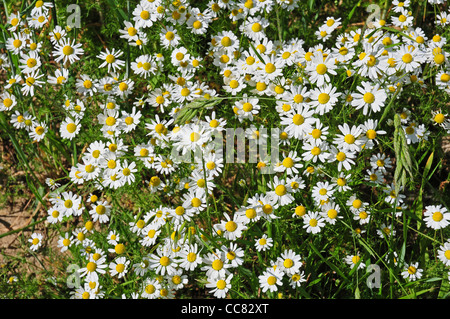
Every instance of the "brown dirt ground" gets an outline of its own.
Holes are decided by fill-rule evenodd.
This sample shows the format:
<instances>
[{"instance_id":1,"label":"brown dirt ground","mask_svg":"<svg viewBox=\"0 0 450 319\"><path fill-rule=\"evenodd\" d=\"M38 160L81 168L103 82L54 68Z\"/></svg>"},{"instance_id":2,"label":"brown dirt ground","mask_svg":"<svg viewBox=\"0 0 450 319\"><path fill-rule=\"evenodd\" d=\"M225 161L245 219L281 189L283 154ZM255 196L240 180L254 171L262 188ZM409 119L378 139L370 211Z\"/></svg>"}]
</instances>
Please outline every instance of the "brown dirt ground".
<instances>
[{"instance_id":1,"label":"brown dirt ground","mask_svg":"<svg viewBox=\"0 0 450 319\"><path fill-rule=\"evenodd\" d=\"M44 254L36 254L39 260L28 251L29 244L27 241L33 232L38 232L43 234L45 240L43 248L50 247L57 248L57 237L55 233L48 230L45 222L38 223L33 227L26 228L35 220L39 220L46 216L46 212L44 208L36 199L36 197L26 188L25 172L18 170L15 164L13 152L7 142L0 140L0 236L11 232L11 234L0 238L0 274L4 273L5 267L8 275L29 274L33 273L37 274L44 270L52 270L52 262L49 257Z\"/></svg>"}]
</instances>

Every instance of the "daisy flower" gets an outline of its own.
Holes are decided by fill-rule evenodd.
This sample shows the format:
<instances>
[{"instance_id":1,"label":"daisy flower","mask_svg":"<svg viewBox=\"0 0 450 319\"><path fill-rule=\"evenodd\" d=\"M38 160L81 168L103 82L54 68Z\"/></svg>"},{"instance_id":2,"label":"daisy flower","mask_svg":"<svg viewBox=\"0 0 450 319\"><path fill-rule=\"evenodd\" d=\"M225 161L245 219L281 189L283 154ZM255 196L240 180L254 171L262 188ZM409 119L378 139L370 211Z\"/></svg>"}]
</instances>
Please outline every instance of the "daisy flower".
<instances>
[{"instance_id":1,"label":"daisy flower","mask_svg":"<svg viewBox=\"0 0 450 319\"><path fill-rule=\"evenodd\" d=\"M340 130L341 134L337 134L333 142L335 144L343 150L351 152L359 152L362 148L364 141L360 137L363 131L360 125L356 126L354 124L351 128L346 122L342 125L338 125L338 129Z\"/></svg>"},{"instance_id":2,"label":"daisy flower","mask_svg":"<svg viewBox=\"0 0 450 319\"><path fill-rule=\"evenodd\" d=\"M352 269L357 265L358 265L358 268L356 269L361 269L365 268L365 264L361 261L361 258L359 254L358 253L354 255L347 255L344 260L346 264L347 264L351 267L349 268Z\"/></svg>"},{"instance_id":3,"label":"daisy flower","mask_svg":"<svg viewBox=\"0 0 450 319\"><path fill-rule=\"evenodd\" d=\"M238 118L241 123L244 119L250 119L248 120L253 121L254 115L258 115L260 108L259 103L258 105L259 99L257 98L251 98L247 97L247 94L244 94L242 100L239 100L235 102L235 106L237 107Z\"/></svg>"},{"instance_id":4,"label":"daisy flower","mask_svg":"<svg viewBox=\"0 0 450 319\"><path fill-rule=\"evenodd\" d=\"M182 207L185 209L190 210L195 214L197 214L201 212L206 209L206 198L204 189L199 188L198 190L189 189L187 193L183 196L183 202L184 200Z\"/></svg>"},{"instance_id":5,"label":"daisy flower","mask_svg":"<svg viewBox=\"0 0 450 319\"><path fill-rule=\"evenodd\" d=\"M141 119L142 115L140 111L136 111L136 108L133 106L131 113L125 112L127 111L122 111L121 116L121 121L122 125L121 127L123 131L127 133L130 132L135 129L140 122L140 117Z\"/></svg>"},{"instance_id":6,"label":"daisy flower","mask_svg":"<svg viewBox=\"0 0 450 319\"><path fill-rule=\"evenodd\" d=\"M130 79L123 79L123 80L118 82L118 84L115 88L114 93L115 95L121 98L124 98L128 96L132 91L134 87L134 81Z\"/></svg>"},{"instance_id":7,"label":"daisy flower","mask_svg":"<svg viewBox=\"0 0 450 319\"><path fill-rule=\"evenodd\" d=\"M40 233L34 233L30 236L32 237L28 239L28 242L31 243L30 249L33 251L37 251L42 245L43 235Z\"/></svg>"},{"instance_id":8,"label":"daisy flower","mask_svg":"<svg viewBox=\"0 0 450 319\"><path fill-rule=\"evenodd\" d=\"M211 279L215 279L226 276L230 274L229 268L233 266L226 262L226 257L224 253L217 248L214 252L210 252L203 256L203 262L204 266L200 269L205 272L206 276Z\"/></svg>"},{"instance_id":9,"label":"daisy flower","mask_svg":"<svg viewBox=\"0 0 450 319\"><path fill-rule=\"evenodd\" d=\"M38 69L36 69L36 70L30 73L25 75L24 78L25 80L23 84L21 90L24 95L27 96L27 95L34 96L35 88L36 87L41 87L46 82L38 80L44 76L44 73L40 74Z\"/></svg>"},{"instance_id":10,"label":"daisy flower","mask_svg":"<svg viewBox=\"0 0 450 319\"><path fill-rule=\"evenodd\" d=\"M228 247L224 245L221 246L222 251L224 252L228 263L230 263L233 267L237 267L243 264L244 260L243 259L244 255L244 251L242 248L238 247L236 243L231 243Z\"/></svg>"},{"instance_id":11,"label":"daisy flower","mask_svg":"<svg viewBox=\"0 0 450 319\"><path fill-rule=\"evenodd\" d=\"M323 115L327 113L333 109L334 105L338 102L338 98L343 94L335 91L338 89L333 85L329 84L326 84L322 86L314 89L310 91L310 97L311 101L309 104L313 107L316 114Z\"/></svg>"},{"instance_id":12,"label":"daisy flower","mask_svg":"<svg viewBox=\"0 0 450 319\"><path fill-rule=\"evenodd\" d=\"M235 213L232 219L227 213L224 213L225 220L222 221L218 224L214 225L215 230L220 230L223 236L227 239L231 241L241 237L242 236L242 232L246 230L248 226L245 226L243 218L239 215Z\"/></svg>"},{"instance_id":13,"label":"daisy flower","mask_svg":"<svg viewBox=\"0 0 450 319\"><path fill-rule=\"evenodd\" d=\"M97 91L97 84L96 86L97 81L93 79L87 74L81 74L79 79L77 79L76 84L77 91L82 94L86 96L93 96Z\"/></svg>"},{"instance_id":14,"label":"daisy flower","mask_svg":"<svg viewBox=\"0 0 450 319\"><path fill-rule=\"evenodd\" d=\"M401 14L398 16L392 16L391 18L391 22L394 26L399 27L403 29L405 29L412 26L414 21L414 16L410 15L406 8L400 8L402 9L397 12Z\"/></svg>"},{"instance_id":15,"label":"daisy flower","mask_svg":"<svg viewBox=\"0 0 450 319\"><path fill-rule=\"evenodd\" d=\"M321 206L322 212L321 210L320 214L328 224L334 225L338 219L342 218L344 217L339 215L340 210L340 206L337 204L333 202L329 202Z\"/></svg>"},{"instance_id":16,"label":"daisy flower","mask_svg":"<svg viewBox=\"0 0 450 319\"><path fill-rule=\"evenodd\" d=\"M241 77L237 76L232 76L224 79L224 85L222 88L228 93L232 94L233 96L240 92L247 87L247 85Z\"/></svg>"},{"instance_id":17,"label":"daisy flower","mask_svg":"<svg viewBox=\"0 0 450 319\"><path fill-rule=\"evenodd\" d=\"M128 271L128 267L131 261L126 258L127 257L119 257L113 261L109 264L109 270L112 277L117 276L119 279L125 276L125 275Z\"/></svg>"},{"instance_id":18,"label":"daisy flower","mask_svg":"<svg viewBox=\"0 0 450 319\"><path fill-rule=\"evenodd\" d=\"M296 106L291 113L286 114L281 117L280 125L285 126L284 131L290 135L288 136L298 139L303 139L307 132L312 131L312 126L316 120L313 116L315 110L311 110L308 106Z\"/></svg>"},{"instance_id":19,"label":"daisy flower","mask_svg":"<svg viewBox=\"0 0 450 319\"><path fill-rule=\"evenodd\" d=\"M313 186L311 195L314 199L316 203L320 203L323 201L328 201L328 200L333 198L333 195L336 190L328 181L324 181L326 182L317 182L317 184Z\"/></svg>"},{"instance_id":20,"label":"daisy flower","mask_svg":"<svg viewBox=\"0 0 450 319\"><path fill-rule=\"evenodd\" d=\"M330 156L328 143L324 142L321 143L314 140L309 140L303 144L302 148L305 152L302 154L304 162L305 161L311 161L315 164L318 160L322 163L324 163L328 161Z\"/></svg>"},{"instance_id":21,"label":"daisy flower","mask_svg":"<svg viewBox=\"0 0 450 319\"><path fill-rule=\"evenodd\" d=\"M268 187L271 189L267 194L273 198L280 206L284 206L289 204L294 201L294 197L291 195L292 191L290 184L287 183L286 180L282 180L275 176L273 181L268 183Z\"/></svg>"},{"instance_id":22,"label":"daisy flower","mask_svg":"<svg viewBox=\"0 0 450 319\"><path fill-rule=\"evenodd\" d=\"M387 132L383 130L379 129L377 129L378 122L379 121L371 119L368 119L359 127L363 130L362 134L365 134L365 137L362 137L363 141L365 141L365 143L363 146L364 149L371 149L377 143L378 143L377 139L378 135L385 135Z\"/></svg>"},{"instance_id":23,"label":"daisy flower","mask_svg":"<svg viewBox=\"0 0 450 319\"><path fill-rule=\"evenodd\" d=\"M82 268L78 270L80 277L82 277L86 276L86 280L91 280L91 278L96 277L95 275L101 274L105 274L106 272L105 268L107 268L106 260L106 256L102 255L99 253L95 253L90 256L89 255L89 260L85 267Z\"/></svg>"},{"instance_id":24,"label":"daisy flower","mask_svg":"<svg viewBox=\"0 0 450 319\"><path fill-rule=\"evenodd\" d=\"M309 213L305 214L303 218L304 222L303 228L305 228L308 234L309 233L316 234L320 232L321 230L325 225L325 220L321 217L319 212L307 212Z\"/></svg>"},{"instance_id":25,"label":"daisy flower","mask_svg":"<svg viewBox=\"0 0 450 319\"><path fill-rule=\"evenodd\" d=\"M404 266L404 270L401 274L403 278L408 279L411 281L416 281L416 280L421 278L424 270L419 268L419 263L417 262L413 262L409 264L407 264Z\"/></svg>"},{"instance_id":26,"label":"daisy flower","mask_svg":"<svg viewBox=\"0 0 450 319\"><path fill-rule=\"evenodd\" d=\"M386 202L392 205L393 204L399 204L403 203L406 196L402 194L397 194L395 190L395 186L392 182L391 184L387 185L387 188L383 189L384 193L388 194L389 195L385 197L385 202Z\"/></svg>"},{"instance_id":27,"label":"daisy flower","mask_svg":"<svg viewBox=\"0 0 450 319\"><path fill-rule=\"evenodd\" d=\"M140 241L141 245L145 247L149 247L154 245L158 237L161 232L160 227L160 225L156 222L157 223L152 223L144 227L141 232L142 237Z\"/></svg>"},{"instance_id":28,"label":"daisy flower","mask_svg":"<svg viewBox=\"0 0 450 319\"><path fill-rule=\"evenodd\" d=\"M12 109L17 105L17 100L15 96L7 91L4 91L0 96L0 112L13 110Z\"/></svg>"},{"instance_id":29,"label":"daisy flower","mask_svg":"<svg viewBox=\"0 0 450 319\"><path fill-rule=\"evenodd\" d=\"M397 50L395 54L398 69L407 72L413 72L417 69L421 67L421 66L426 60L424 52L419 48L412 45L401 45Z\"/></svg>"},{"instance_id":30,"label":"daisy flower","mask_svg":"<svg viewBox=\"0 0 450 319\"><path fill-rule=\"evenodd\" d=\"M353 93L352 95L353 99L351 103L357 110L362 109L364 115L368 115L372 112L379 112L384 105L387 95L385 91L381 89L378 83L373 84L366 81L362 81L362 86L358 86L357 89L359 93Z\"/></svg>"},{"instance_id":31,"label":"daisy flower","mask_svg":"<svg viewBox=\"0 0 450 319\"><path fill-rule=\"evenodd\" d=\"M277 267L279 270L287 275L292 275L298 272L300 268L301 266L302 268L301 256L295 252L291 249L285 249L277 259L276 261Z\"/></svg>"},{"instance_id":32,"label":"daisy flower","mask_svg":"<svg viewBox=\"0 0 450 319\"><path fill-rule=\"evenodd\" d=\"M226 277L218 277L208 278L205 286L210 289L209 293L212 293L214 297L219 298L226 298L227 293L230 288L231 290L231 279L233 278L233 274L230 274Z\"/></svg>"},{"instance_id":33,"label":"daisy flower","mask_svg":"<svg viewBox=\"0 0 450 319\"><path fill-rule=\"evenodd\" d=\"M109 216L111 211L111 207L108 203L107 201L99 201L97 202L90 207L92 207L89 213L92 217L92 219L95 223L97 220L101 223L107 223L109 220Z\"/></svg>"},{"instance_id":34,"label":"daisy flower","mask_svg":"<svg viewBox=\"0 0 450 319\"><path fill-rule=\"evenodd\" d=\"M381 171L374 168L373 168L366 170L367 175L365 176L365 180L371 182L381 185L385 184L384 183L383 178L384 180L384 177Z\"/></svg>"},{"instance_id":35,"label":"daisy flower","mask_svg":"<svg viewBox=\"0 0 450 319\"><path fill-rule=\"evenodd\" d=\"M21 27L23 24L20 14L16 13L11 13L8 18L8 22L11 26L8 29L8 31L13 32L17 31L17 28Z\"/></svg>"},{"instance_id":36,"label":"daisy flower","mask_svg":"<svg viewBox=\"0 0 450 319\"><path fill-rule=\"evenodd\" d=\"M194 34L199 35L205 34L206 33L209 26L209 22L211 21L202 14L199 9L194 7L192 10L191 14L186 23L187 28Z\"/></svg>"},{"instance_id":37,"label":"daisy flower","mask_svg":"<svg viewBox=\"0 0 450 319\"><path fill-rule=\"evenodd\" d=\"M240 27L240 31L247 37L251 40L256 41L260 40L265 37L265 31L264 31L269 25L269 21L264 18L260 16L248 16L248 18L242 23Z\"/></svg>"},{"instance_id":38,"label":"daisy flower","mask_svg":"<svg viewBox=\"0 0 450 319\"><path fill-rule=\"evenodd\" d=\"M392 225L387 226L385 223L381 224L379 229L377 229L377 235L382 239L386 237L395 236L396 232L393 228L392 230Z\"/></svg>"},{"instance_id":39,"label":"daisy flower","mask_svg":"<svg viewBox=\"0 0 450 319\"><path fill-rule=\"evenodd\" d=\"M21 51L25 48L26 44L26 38L23 34L18 32L14 32L11 37L7 39L6 45L6 49L13 54L18 55L19 55ZM5 57L4 61L8 61Z\"/></svg>"},{"instance_id":40,"label":"daisy flower","mask_svg":"<svg viewBox=\"0 0 450 319\"><path fill-rule=\"evenodd\" d=\"M177 136L181 139L174 143L174 145L179 152L181 150L182 156L188 152L193 151L193 152L200 151L205 143L210 139L209 131L207 131L205 127L201 125L194 124L190 125L184 125L181 129L181 133Z\"/></svg>"},{"instance_id":41,"label":"daisy flower","mask_svg":"<svg viewBox=\"0 0 450 319\"><path fill-rule=\"evenodd\" d=\"M143 283L143 289L141 293L141 297L143 298L150 299L156 299L160 297L160 291L162 287L160 282L155 278L146 278L144 282Z\"/></svg>"},{"instance_id":42,"label":"daisy flower","mask_svg":"<svg viewBox=\"0 0 450 319\"><path fill-rule=\"evenodd\" d=\"M438 254L438 259L446 266L450 266L450 240L447 240L444 244L439 247Z\"/></svg>"},{"instance_id":43,"label":"daisy flower","mask_svg":"<svg viewBox=\"0 0 450 319\"><path fill-rule=\"evenodd\" d=\"M437 230L438 229L442 229L448 226L450 222L450 214L444 206L440 205L430 205L425 207L424 217L424 221L426 222L427 227Z\"/></svg>"},{"instance_id":44,"label":"daisy flower","mask_svg":"<svg viewBox=\"0 0 450 319\"><path fill-rule=\"evenodd\" d=\"M370 159L370 164L372 168L379 170L384 174L386 173L388 169L392 168L392 164L391 159L384 154L378 153L373 155L372 155Z\"/></svg>"},{"instance_id":45,"label":"daisy flower","mask_svg":"<svg viewBox=\"0 0 450 319\"><path fill-rule=\"evenodd\" d=\"M169 287L172 289L177 290L181 289L187 285L189 281L188 276L184 274L182 269L177 269L171 276L169 280L168 281Z\"/></svg>"},{"instance_id":46,"label":"daisy flower","mask_svg":"<svg viewBox=\"0 0 450 319\"><path fill-rule=\"evenodd\" d=\"M177 32L177 31L174 27L168 26L165 29L160 32L160 41L162 46L167 49L172 48L178 46L179 43L181 39Z\"/></svg>"},{"instance_id":47,"label":"daisy flower","mask_svg":"<svg viewBox=\"0 0 450 319\"><path fill-rule=\"evenodd\" d=\"M261 61L261 65L259 67L259 71L256 72L256 80L261 79L259 80L266 81L273 81L277 78L282 76L283 68L283 62L274 55L264 55L264 61Z\"/></svg>"},{"instance_id":48,"label":"daisy flower","mask_svg":"<svg viewBox=\"0 0 450 319\"><path fill-rule=\"evenodd\" d=\"M255 239L255 249L258 251L265 251L269 249L273 246L273 239L268 237L267 234L263 234L263 236L259 238Z\"/></svg>"},{"instance_id":49,"label":"daisy flower","mask_svg":"<svg viewBox=\"0 0 450 319\"><path fill-rule=\"evenodd\" d=\"M155 252L151 254L150 259L150 268L156 272L156 274L159 274L163 276L166 274L170 275L176 270L177 266L176 262L173 257L173 254L169 248L162 246L158 246Z\"/></svg>"},{"instance_id":50,"label":"daisy flower","mask_svg":"<svg viewBox=\"0 0 450 319\"><path fill-rule=\"evenodd\" d=\"M330 75L335 75L337 74L335 70L337 67L335 64L335 58L331 55L324 57L322 52L320 51L311 57L311 59L307 64L305 71L309 73L309 81L314 84L320 87L327 83L331 81Z\"/></svg>"},{"instance_id":51,"label":"daisy flower","mask_svg":"<svg viewBox=\"0 0 450 319\"><path fill-rule=\"evenodd\" d=\"M156 18L154 14L153 15L154 9L152 6L149 2L140 2L135 8L132 13L133 17L133 20L137 29L142 28L147 28L151 27L156 20ZM129 32L129 29L126 31Z\"/></svg>"},{"instance_id":52,"label":"daisy flower","mask_svg":"<svg viewBox=\"0 0 450 319\"><path fill-rule=\"evenodd\" d=\"M295 151L290 151L283 159L275 168L274 170L277 172L286 172L287 176L295 175L299 173L299 169L303 167L303 164L300 163L301 158L299 157L298 156L296 151L294 150Z\"/></svg>"},{"instance_id":53,"label":"daisy flower","mask_svg":"<svg viewBox=\"0 0 450 319\"><path fill-rule=\"evenodd\" d=\"M34 51L30 51L29 53L24 53L20 56L19 63L20 61L19 69L20 67L22 73L24 73L28 74L40 68L42 64L41 61L40 57L38 53Z\"/></svg>"},{"instance_id":54,"label":"daisy flower","mask_svg":"<svg viewBox=\"0 0 450 319\"><path fill-rule=\"evenodd\" d=\"M57 69L54 74L54 76L49 75L47 79L47 82L50 84L57 85L61 85L66 84L69 78L69 70L65 68L60 68L62 69Z\"/></svg>"},{"instance_id":55,"label":"daisy flower","mask_svg":"<svg viewBox=\"0 0 450 319\"><path fill-rule=\"evenodd\" d=\"M68 232L63 236L61 235L58 240L57 245L61 252L62 253L68 250L73 244L74 243L73 238L74 238L73 235Z\"/></svg>"},{"instance_id":56,"label":"daisy flower","mask_svg":"<svg viewBox=\"0 0 450 319\"><path fill-rule=\"evenodd\" d=\"M274 292L278 290L278 286L282 285L283 274L278 268L268 267L263 273L262 275L258 276L259 283L263 293L267 291Z\"/></svg>"},{"instance_id":57,"label":"daisy flower","mask_svg":"<svg viewBox=\"0 0 450 319\"><path fill-rule=\"evenodd\" d=\"M181 248L181 250L177 258L179 266L183 269L187 271L192 271L200 265L202 264L202 258L200 254L200 251L197 244L195 242L194 244L184 245Z\"/></svg>"},{"instance_id":58,"label":"daisy flower","mask_svg":"<svg viewBox=\"0 0 450 319\"><path fill-rule=\"evenodd\" d=\"M79 132L81 128L80 121L79 119L73 120L69 117L66 117L63 121L60 126L60 133L62 138L65 139L72 140Z\"/></svg>"},{"instance_id":59,"label":"daisy flower","mask_svg":"<svg viewBox=\"0 0 450 319\"><path fill-rule=\"evenodd\" d=\"M100 64L99 68L103 68L103 67L107 66L108 72L108 73L112 71L115 72L125 66L125 61L123 60L118 59L123 53L124 52L120 50L116 50L114 47L111 52L108 48L106 48L106 52L102 52L96 56L103 61L102 64Z\"/></svg>"},{"instance_id":60,"label":"daisy flower","mask_svg":"<svg viewBox=\"0 0 450 319\"><path fill-rule=\"evenodd\" d=\"M59 42L55 44L53 54L55 58L55 62L59 62L62 61L65 65L68 61L70 65L81 58L79 57L84 54L84 50L81 48L82 44L81 43L75 44L75 39L62 38Z\"/></svg>"}]
</instances>

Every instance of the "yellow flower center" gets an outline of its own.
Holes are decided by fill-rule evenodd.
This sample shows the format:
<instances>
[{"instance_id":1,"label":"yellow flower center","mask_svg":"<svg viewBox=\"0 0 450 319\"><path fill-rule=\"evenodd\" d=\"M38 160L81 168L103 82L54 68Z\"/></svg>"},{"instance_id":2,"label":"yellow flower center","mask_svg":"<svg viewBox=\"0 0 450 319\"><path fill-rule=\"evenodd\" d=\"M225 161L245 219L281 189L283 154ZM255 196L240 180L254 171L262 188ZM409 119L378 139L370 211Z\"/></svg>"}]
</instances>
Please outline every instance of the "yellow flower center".
<instances>
[{"instance_id":1,"label":"yellow flower center","mask_svg":"<svg viewBox=\"0 0 450 319\"><path fill-rule=\"evenodd\" d=\"M221 43L222 46L227 47L231 46L231 41L230 37L226 36L222 38Z\"/></svg>"},{"instance_id":2,"label":"yellow flower center","mask_svg":"<svg viewBox=\"0 0 450 319\"><path fill-rule=\"evenodd\" d=\"M234 89L238 87L239 86L239 82L235 80L231 80L229 84L230 87Z\"/></svg>"},{"instance_id":3,"label":"yellow flower center","mask_svg":"<svg viewBox=\"0 0 450 319\"><path fill-rule=\"evenodd\" d=\"M223 268L223 262L219 259L215 259L217 260L214 260L212 264L212 268L215 270L219 270Z\"/></svg>"},{"instance_id":4,"label":"yellow flower center","mask_svg":"<svg viewBox=\"0 0 450 319\"><path fill-rule=\"evenodd\" d=\"M369 92L367 92L363 95L363 99L365 103L371 104L375 101L375 97L373 93Z\"/></svg>"},{"instance_id":5,"label":"yellow flower center","mask_svg":"<svg viewBox=\"0 0 450 319\"><path fill-rule=\"evenodd\" d=\"M273 73L273 71L274 73L276 69L275 65L269 62L269 64L268 62L265 66L265 72L269 74Z\"/></svg>"},{"instance_id":6,"label":"yellow flower center","mask_svg":"<svg viewBox=\"0 0 450 319\"><path fill-rule=\"evenodd\" d=\"M107 63L109 63L110 64L115 62L115 58L114 55L110 54L108 55L107 55L105 59Z\"/></svg>"},{"instance_id":7,"label":"yellow flower center","mask_svg":"<svg viewBox=\"0 0 450 319\"><path fill-rule=\"evenodd\" d=\"M279 196L284 196L287 192L287 190L285 186L283 185L277 185L275 189L275 193Z\"/></svg>"},{"instance_id":8,"label":"yellow flower center","mask_svg":"<svg viewBox=\"0 0 450 319\"><path fill-rule=\"evenodd\" d=\"M326 73L327 71L327 66L324 64L318 64L316 68L317 73L320 75L322 75Z\"/></svg>"},{"instance_id":9,"label":"yellow flower center","mask_svg":"<svg viewBox=\"0 0 450 319\"><path fill-rule=\"evenodd\" d=\"M359 209L362 205L362 201L358 199L356 199L352 202L352 206L356 209Z\"/></svg>"},{"instance_id":10,"label":"yellow flower center","mask_svg":"<svg viewBox=\"0 0 450 319\"><path fill-rule=\"evenodd\" d=\"M439 65L443 64L445 61L445 56L441 53L434 55L434 62Z\"/></svg>"},{"instance_id":11,"label":"yellow flower center","mask_svg":"<svg viewBox=\"0 0 450 319\"><path fill-rule=\"evenodd\" d=\"M325 93L320 93L318 97L318 101L320 104L324 104L329 103L327 102L331 99L330 98L329 94Z\"/></svg>"},{"instance_id":12,"label":"yellow flower center","mask_svg":"<svg viewBox=\"0 0 450 319\"><path fill-rule=\"evenodd\" d=\"M74 50L71 46L67 45L65 46L64 46L63 50L63 54L67 56L73 54Z\"/></svg>"},{"instance_id":13,"label":"yellow flower center","mask_svg":"<svg viewBox=\"0 0 450 319\"><path fill-rule=\"evenodd\" d=\"M229 221L225 224L225 228L228 232L232 232L236 230L237 228L237 224L233 221L229 220L231 221Z\"/></svg>"},{"instance_id":14,"label":"yellow flower center","mask_svg":"<svg viewBox=\"0 0 450 319\"><path fill-rule=\"evenodd\" d=\"M256 23L253 24L251 29L252 29L253 32L259 32L263 29L262 28L261 24L256 22Z\"/></svg>"},{"instance_id":15,"label":"yellow flower center","mask_svg":"<svg viewBox=\"0 0 450 319\"><path fill-rule=\"evenodd\" d=\"M277 278L274 276L269 276L267 279L267 283L272 286L273 285L275 285L277 281Z\"/></svg>"},{"instance_id":16,"label":"yellow flower center","mask_svg":"<svg viewBox=\"0 0 450 319\"><path fill-rule=\"evenodd\" d=\"M417 269L413 266L409 266L407 270L410 275L411 273L411 275L416 273Z\"/></svg>"},{"instance_id":17,"label":"yellow flower center","mask_svg":"<svg viewBox=\"0 0 450 319\"><path fill-rule=\"evenodd\" d=\"M337 216L337 211L335 209L332 209L328 210L327 214L330 219L335 219Z\"/></svg>"},{"instance_id":18,"label":"yellow flower center","mask_svg":"<svg viewBox=\"0 0 450 319\"><path fill-rule=\"evenodd\" d=\"M185 212L185 211L184 207L180 206L178 206L175 210L175 214L179 216L182 216Z\"/></svg>"},{"instance_id":19,"label":"yellow flower center","mask_svg":"<svg viewBox=\"0 0 450 319\"><path fill-rule=\"evenodd\" d=\"M96 263L92 262L89 262L86 267L89 272L93 272L95 271L97 267Z\"/></svg>"},{"instance_id":20,"label":"yellow flower center","mask_svg":"<svg viewBox=\"0 0 450 319\"><path fill-rule=\"evenodd\" d=\"M74 133L76 131L77 127L77 125L73 123L68 123L70 124L67 124L66 128L69 133Z\"/></svg>"},{"instance_id":21,"label":"yellow flower center","mask_svg":"<svg viewBox=\"0 0 450 319\"><path fill-rule=\"evenodd\" d=\"M402 60L403 62L408 64L412 62L413 58L411 54L409 53L407 53L403 55Z\"/></svg>"},{"instance_id":22,"label":"yellow flower center","mask_svg":"<svg viewBox=\"0 0 450 319\"><path fill-rule=\"evenodd\" d=\"M311 149L311 154L315 156L319 155L320 153L321 155L321 149L318 147L316 146Z\"/></svg>"},{"instance_id":23,"label":"yellow flower center","mask_svg":"<svg viewBox=\"0 0 450 319\"><path fill-rule=\"evenodd\" d=\"M192 263L193 262L197 259L197 255L193 252L189 252L191 253L188 253L187 258L188 261Z\"/></svg>"},{"instance_id":24,"label":"yellow flower center","mask_svg":"<svg viewBox=\"0 0 450 319\"><path fill-rule=\"evenodd\" d=\"M283 265L286 268L290 268L292 267L294 263L292 259L287 258L287 259L284 260Z\"/></svg>"},{"instance_id":25,"label":"yellow flower center","mask_svg":"<svg viewBox=\"0 0 450 319\"><path fill-rule=\"evenodd\" d=\"M441 221L443 218L443 214L441 212L437 211L438 212L434 212L432 216L432 219L437 222Z\"/></svg>"},{"instance_id":26,"label":"yellow flower center","mask_svg":"<svg viewBox=\"0 0 450 319\"><path fill-rule=\"evenodd\" d=\"M304 122L304 117L300 114L295 114L293 117L293 123L296 125L302 125Z\"/></svg>"},{"instance_id":27,"label":"yellow flower center","mask_svg":"<svg viewBox=\"0 0 450 319\"><path fill-rule=\"evenodd\" d=\"M148 11L144 10L140 13L140 17L144 20L148 20L150 16L150 13Z\"/></svg>"},{"instance_id":28,"label":"yellow flower center","mask_svg":"<svg viewBox=\"0 0 450 319\"><path fill-rule=\"evenodd\" d=\"M348 134L346 135L345 135L344 139L347 144L352 144L354 143L356 139L355 138L352 134Z\"/></svg>"},{"instance_id":29,"label":"yellow flower center","mask_svg":"<svg viewBox=\"0 0 450 319\"><path fill-rule=\"evenodd\" d=\"M193 23L193 28L198 29L200 29L202 26L202 22L198 20Z\"/></svg>"},{"instance_id":30,"label":"yellow flower center","mask_svg":"<svg viewBox=\"0 0 450 319\"><path fill-rule=\"evenodd\" d=\"M115 251L117 254L121 254L125 253L125 245L120 243L115 246Z\"/></svg>"}]
</instances>

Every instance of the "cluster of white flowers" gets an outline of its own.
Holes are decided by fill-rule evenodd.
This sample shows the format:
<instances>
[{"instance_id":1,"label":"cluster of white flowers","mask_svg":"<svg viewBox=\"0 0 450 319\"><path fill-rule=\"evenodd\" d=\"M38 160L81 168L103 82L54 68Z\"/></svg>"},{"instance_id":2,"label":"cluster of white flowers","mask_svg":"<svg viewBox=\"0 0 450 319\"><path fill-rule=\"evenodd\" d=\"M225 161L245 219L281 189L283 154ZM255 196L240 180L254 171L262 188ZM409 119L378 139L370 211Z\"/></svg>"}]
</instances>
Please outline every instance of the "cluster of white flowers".
<instances>
[{"instance_id":1,"label":"cluster of white flowers","mask_svg":"<svg viewBox=\"0 0 450 319\"><path fill-rule=\"evenodd\" d=\"M251 227L285 218L301 223L306 235L314 236L334 227L346 216L362 228L374 219L372 212L376 204L368 201L353 182L357 175L383 198L385 207L398 207L397 218L407 208L405 195L396 193L392 178L393 158L379 140L388 140L390 127L380 127L380 118L390 103L409 90L426 89L430 85L423 73L425 66L435 71L430 79L439 90L450 94L450 66L445 37L441 34L425 34L424 30L415 26L409 2L394 1L389 18L376 20L372 28L343 29L341 18L328 16L315 32L317 44L308 47L302 38L274 39L270 37L270 26L278 26L270 18L276 9L287 15L299 7L300 1L210 0L204 10L185 0L169 2L141 0L130 12L130 18L118 32L125 44L137 50L131 61L123 48L107 48L93 55L87 52L71 31L58 25L49 28L50 2L37 1L27 19L13 13L9 15L6 48L18 60L16 69L5 53L0 55L0 66L9 76L4 92L0 94L0 111L8 115L14 128L26 130L33 141L42 143L50 130L52 137L77 143L87 130L96 131L96 138L88 142L76 164L72 165L62 192L58 191L61 180L47 179L53 191L48 212L48 223L55 224L74 218L84 225L62 234L58 243L61 251L80 251L85 261L80 273L86 282L72 293L74 298L103 298L102 275L123 278L131 271L141 278L142 286L136 295L145 298L170 298L188 283L188 272L206 279L206 286L215 297L225 299L240 268L252 253L270 251L274 246L273 239L264 232L250 238L253 247L244 247L241 241ZM268 125L279 128L282 157L275 164L261 157L254 170L273 165L275 173L258 188L249 190L244 201L213 219L208 208L216 204L214 194L223 190L224 159L215 152L214 136L224 131L229 123L244 126L247 137L261 141L269 139L260 129ZM278 242L284 250L258 276L262 293L280 290L285 276L294 290L305 281L302 252ZM438 106L429 115L431 123L415 117L406 105L399 113L407 144L412 147L428 141L434 123L442 134L450 134L450 116ZM59 107L60 114L46 121L21 105L23 100L44 95L47 86L69 93ZM171 198L170 202L153 203L131 218L123 211L114 192L138 187L140 195L154 199ZM430 229L446 228L450 218L444 205L427 206L424 220ZM42 55L44 46L29 29L48 33L55 70L46 68L49 63ZM87 59L94 59L99 72L78 72L76 68ZM184 165L175 160L172 152L195 155L191 165ZM206 52L193 51L190 37L206 39ZM443 12L436 18L436 29L448 26L447 13ZM392 235L394 231L382 224L375 235L380 238ZM217 32L211 27L217 19L234 27ZM113 219L126 221L128 235L114 228ZM348 255L345 260L348 264L364 266L359 255ZM94 235L99 229L107 232L108 249ZM447 267L450 262L450 249L446 243L446 250L438 256ZM214 86L202 76L211 72L222 82ZM34 235L31 249L38 249L42 238ZM417 274L416 264L407 267L407 272ZM159 43L151 43L150 35L158 37ZM194 110L194 102L205 106ZM129 236L137 239L132 248ZM161 51L150 52L153 44ZM233 207L228 203L217 203L223 207ZM187 121L182 116L194 112Z\"/></svg>"}]
</instances>

